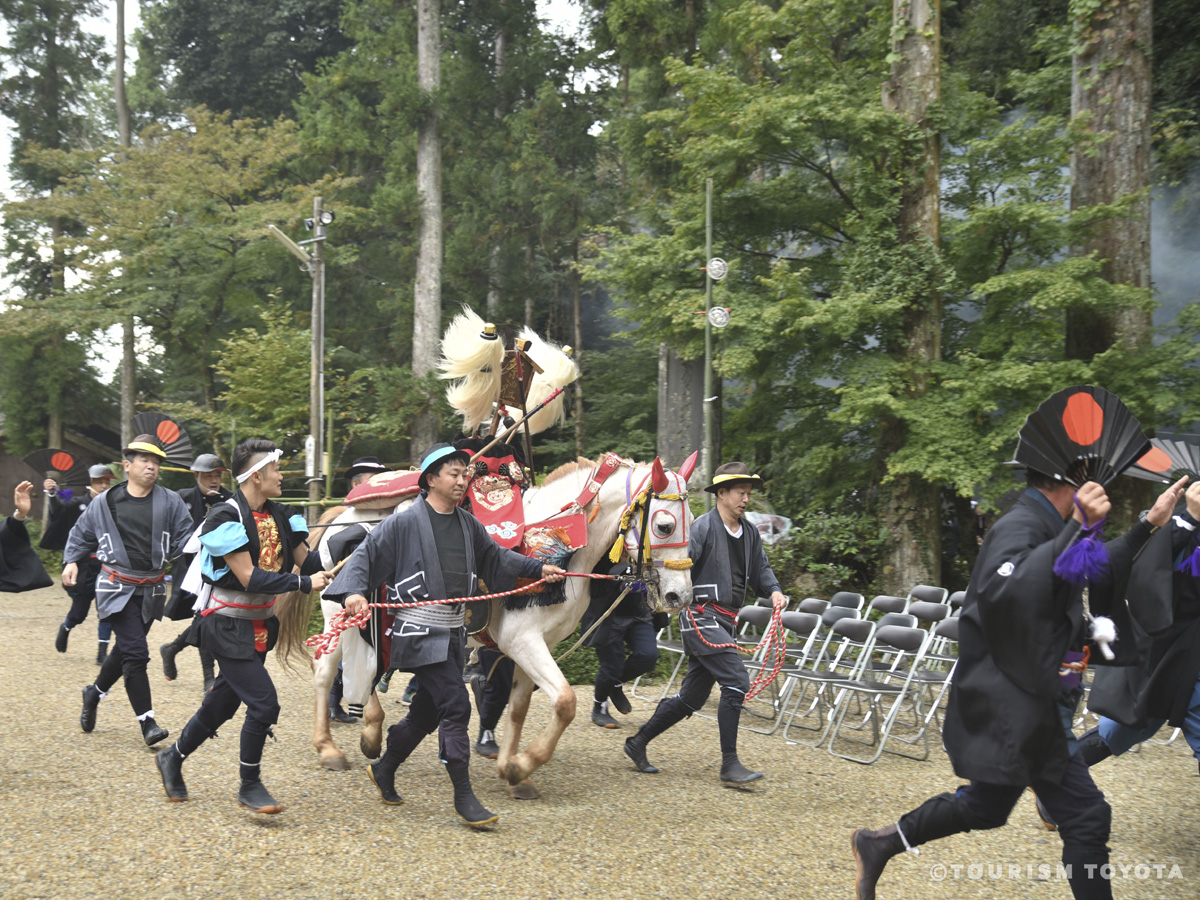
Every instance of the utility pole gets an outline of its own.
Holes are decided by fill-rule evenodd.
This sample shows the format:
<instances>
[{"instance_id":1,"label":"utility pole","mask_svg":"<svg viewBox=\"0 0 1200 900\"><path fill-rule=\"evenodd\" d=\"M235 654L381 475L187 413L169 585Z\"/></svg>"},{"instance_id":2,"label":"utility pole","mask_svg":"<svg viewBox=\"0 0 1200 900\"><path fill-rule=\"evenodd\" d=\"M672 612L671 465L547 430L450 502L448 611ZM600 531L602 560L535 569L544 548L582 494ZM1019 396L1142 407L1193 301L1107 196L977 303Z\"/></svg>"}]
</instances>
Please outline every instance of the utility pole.
<instances>
[{"instance_id":1,"label":"utility pole","mask_svg":"<svg viewBox=\"0 0 1200 900\"><path fill-rule=\"evenodd\" d=\"M718 399L713 395L713 382L712 359L713 353L712 330L709 314L712 308L713 280L707 261L713 258L712 237L712 197L713 183L710 177L706 182L706 219L705 278L706 286L704 387L703 392L703 438L702 469L705 485L711 484L714 467L713 403ZM712 508L712 495L705 490L704 495L704 505L706 512Z\"/></svg>"},{"instance_id":2,"label":"utility pole","mask_svg":"<svg viewBox=\"0 0 1200 900\"><path fill-rule=\"evenodd\" d=\"M306 472L308 483L308 499L313 503L308 508L307 519L311 525L319 516L319 502L326 492L322 490L323 470L320 460L320 452L324 444L324 380L323 375L324 347L324 306L325 282L323 245L327 236L327 227L334 219L334 213L323 209L323 197L315 197L312 218L304 220L306 228L314 233L313 237L298 243L293 241L271 223L267 226L270 233L303 263L312 281L310 384L310 430L305 442ZM303 248L303 244L313 244L311 254Z\"/></svg>"}]
</instances>

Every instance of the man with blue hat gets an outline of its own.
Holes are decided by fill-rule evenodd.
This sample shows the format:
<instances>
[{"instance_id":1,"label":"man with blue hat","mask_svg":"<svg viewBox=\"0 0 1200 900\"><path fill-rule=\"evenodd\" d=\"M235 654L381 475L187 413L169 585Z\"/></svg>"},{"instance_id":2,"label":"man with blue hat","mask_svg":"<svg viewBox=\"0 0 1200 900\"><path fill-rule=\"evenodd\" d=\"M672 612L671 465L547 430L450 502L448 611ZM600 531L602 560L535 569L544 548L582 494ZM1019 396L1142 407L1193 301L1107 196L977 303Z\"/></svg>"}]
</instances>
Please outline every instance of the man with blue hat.
<instances>
[{"instance_id":1,"label":"man with blue hat","mask_svg":"<svg viewBox=\"0 0 1200 900\"><path fill-rule=\"evenodd\" d=\"M479 522L459 507L470 479L470 455L449 444L434 445L421 461L419 482L422 492L408 509L387 518L365 538L323 596L342 603L352 615L368 608L367 594L385 583L388 602L416 602L466 598L476 595L481 578L492 592L511 588L518 577L560 581L565 571L496 545ZM444 761L454 790L454 809L472 828L492 824L499 818L484 808L473 793L468 772L470 703L462 682L466 640L462 602L436 603L398 610L393 626L391 666L418 676L419 686L406 717L389 729L384 755L367 770L386 805L403 803L394 786L396 770L427 735L439 730L439 758Z\"/></svg>"}]
</instances>

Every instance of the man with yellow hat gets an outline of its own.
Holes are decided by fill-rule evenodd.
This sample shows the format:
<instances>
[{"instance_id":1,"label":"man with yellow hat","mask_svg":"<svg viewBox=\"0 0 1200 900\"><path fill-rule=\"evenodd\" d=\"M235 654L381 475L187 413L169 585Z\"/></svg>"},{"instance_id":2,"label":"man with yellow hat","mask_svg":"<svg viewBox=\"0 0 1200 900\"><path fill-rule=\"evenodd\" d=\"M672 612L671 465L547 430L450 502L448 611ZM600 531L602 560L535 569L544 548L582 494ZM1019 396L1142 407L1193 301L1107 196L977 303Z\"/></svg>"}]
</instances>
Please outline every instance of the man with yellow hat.
<instances>
[{"instance_id":1,"label":"man with yellow hat","mask_svg":"<svg viewBox=\"0 0 1200 900\"><path fill-rule=\"evenodd\" d=\"M693 603L680 613L680 631L690 664L678 694L660 702L653 716L625 744L625 753L642 773L657 774L659 770L649 763L645 749L650 740L703 707L715 683L722 687L717 716L722 757L720 781L738 785L761 779L764 774L750 770L739 761L736 749L739 720L750 680L738 652L735 638L738 609L746 602L748 588L755 592L753 596L769 596L777 609L787 603L765 554L757 529L742 522L752 489L763 484L760 476L751 474L743 462L731 462L718 467L705 491L717 495L714 508L694 521L688 543L688 554L692 561Z\"/></svg>"},{"instance_id":2,"label":"man with yellow hat","mask_svg":"<svg viewBox=\"0 0 1200 900\"><path fill-rule=\"evenodd\" d=\"M153 621L162 617L166 597L165 568L180 552L193 529L191 514L179 495L157 484L160 466L167 453L152 435L139 435L123 450L126 481L108 490L88 506L72 528L64 551L63 585L72 588L78 581L80 563L94 553L101 567L96 580L96 602L100 619L112 623L115 647L104 662L94 683L84 688L80 721L83 732L94 730L98 705L123 675L125 690L148 746L167 738L169 732L156 724L146 668L150 658L146 636Z\"/></svg>"}]
</instances>

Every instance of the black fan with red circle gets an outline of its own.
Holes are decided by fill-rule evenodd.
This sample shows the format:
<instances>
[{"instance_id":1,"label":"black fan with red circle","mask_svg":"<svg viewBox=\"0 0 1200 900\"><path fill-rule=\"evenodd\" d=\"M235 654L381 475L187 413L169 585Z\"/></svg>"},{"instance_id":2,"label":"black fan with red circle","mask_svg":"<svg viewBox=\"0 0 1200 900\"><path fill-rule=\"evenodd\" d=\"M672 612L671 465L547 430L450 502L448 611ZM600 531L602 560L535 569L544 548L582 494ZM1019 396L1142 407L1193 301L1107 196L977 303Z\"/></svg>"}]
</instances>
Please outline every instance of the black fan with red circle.
<instances>
[{"instance_id":1,"label":"black fan with red circle","mask_svg":"<svg viewBox=\"0 0 1200 900\"><path fill-rule=\"evenodd\" d=\"M54 473L54 480L61 485L85 485L89 483L88 471L89 465L75 453L54 448L36 450L22 458L24 462L44 478L50 473Z\"/></svg>"},{"instance_id":2,"label":"black fan with red circle","mask_svg":"<svg viewBox=\"0 0 1200 900\"><path fill-rule=\"evenodd\" d=\"M185 429L171 417L157 412L142 412L134 416L131 422L134 435L149 434L165 452L167 462L186 467L190 466L193 458L191 441Z\"/></svg>"},{"instance_id":3,"label":"black fan with red circle","mask_svg":"<svg viewBox=\"0 0 1200 900\"><path fill-rule=\"evenodd\" d=\"M1151 439L1151 449L1126 470L1125 474L1142 479L1171 484L1182 475L1189 475L1193 481L1200 477L1200 436L1163 434Z\"/></svg>"},{"instance_id":4,"label":"black fan with red circle","mask_svg":"<svg viewBox=\"0 0 1200 900\"><path fill-rule=\"evenodd\" d=\"M1151 441L1145 436L1139 421L1116 395L1100 387L1082 385L1065 389L1054 394L1029 415L1020 433L1012 464L1030 468L1077 488L1089 480L1106 485L1151 450Z\"/></svg>"}]
</instances>

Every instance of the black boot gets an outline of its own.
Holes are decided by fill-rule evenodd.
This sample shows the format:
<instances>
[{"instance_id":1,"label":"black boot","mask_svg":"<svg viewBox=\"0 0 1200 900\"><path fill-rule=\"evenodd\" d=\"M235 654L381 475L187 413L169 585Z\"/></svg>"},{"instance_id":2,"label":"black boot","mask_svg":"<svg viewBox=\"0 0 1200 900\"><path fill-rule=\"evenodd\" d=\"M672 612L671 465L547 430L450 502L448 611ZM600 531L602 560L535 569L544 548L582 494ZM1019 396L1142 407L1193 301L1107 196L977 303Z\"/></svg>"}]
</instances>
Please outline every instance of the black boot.
<instances>
[{"instance_id":1,"label":"black boot","mask_svg":"<svg viewBox=\"0 0 1200 900\"><path fill-rule=\"evenodd\" d=\"M660 770L649 763L646 754L646 748L649 741L691 714L687 706L676 696L659 702L654 715L638 731L635 735L625 741L624 752L632 760L639 771L648 774L657 774Z\"/></svg>"},{"instance_id":2,"label":"black boot","mask_svg":"<svg viewBox=\"0 0 1200 900\"><path fill-rule=\"evenodd\" d=\"M1101 736L1098 727L1094 727L1078 739L1078 751L1086 765L1090 767L1112 756L1112 752Z\"/></svg>"},{"instance_id":3,"label":"black boot","mask_svg":"<svg viewBox=\"0 0 1200 900\"><path fill-rule=\"evenodd\" d=\"M613 707L619 712L624 715L629 715L632 711L632 705L626 696L623 691L623 685L618 684L610 688L608 692L608 699Z\"/></svg>"},{"instance_id":4,"label":"black boot","mask_svg":"<svg viewBox=\"0 0 1200 900\"><path fill-rule=\"evenodd\" d=\"M96 659L96 664L102 666L107 656L108 648L108 641L99 641Z\"/></svg>"},{"instance_id":5,"label":"black boot","mask_svg":"<svg viewBox=\"0 0 1200 900\"><path fill-rule=\"evenodd\" d=\"M60 624L55 640L55 649L60 653L64 653L67 651L70 627L64 622Z\"/></svg>"},{"instance_id":6,"label":"black boot","mask_svg":"<svg viewBox=\"0 0 1200 900\"><path fill-rule=\"evenodd\" d=\"M94 729L96 722L97 708L102 696L100 690L94 685L89 685L83 689L83 705L80 720L82 732L89 733Z\"/></svg>"},{"instance_id":7,"label":"black boot","mask_svg":"<svg viewBox=\"0 0 1200 900\"><path fill-rule=\"evenodd\" d=\"M474 794L470 782L468 764L464 761L446 762L447 772L452 782L454 791L454 806L456 813L465 820L468 825L476 828L495 823L499 817L483 807Z\"/></svg>"},{"instance_id":8,"label":"black boot","mask_svg":"<svg viewBox=\"0 0 1200 900\"><path fill-rule=\"evenodd\" d=\"M722 753L723 759L720 774L720 781L737 784L743 784L758 780L764 777L763 773L750 770L739 761L736 751Z\"/></svg>"},{"instance_id":9,"label":"black boot","mask_svg":"<svg viewBox=\"0 0 1200 900\"><path fill-rule=\"evenodd\" d=\"M156 755L156 764L160 772L168 801L180 802L189 800L187 789L182 776L182 766L183 758L178 751L175 744L158 751Z\"/></svg>"},{"instance_id":10,"label":"black boot","mask_svg":"<svg viewBox=\"0 0 1200 900\"><path fill-rule=\"evenodd\" d=\"M256 813L267 814L277 814L283 811L283 805L276 801L259 779L241 779L241 784L238 795L238 802L241 807Z\"/></svg>"},{"instance_id":11,"label":"black boot","mask_svg":"<svg viewBox=\"0 0 1200 900\"><path fill-rule=\"evenodd\" d=\"M905 846L898 832L898 824L893 824L876 831L861 829L853 831L851 837L852 850L856 861L856 888L858 900L875 900L875 890L877 881L889 860L903 851Z\"/></svg>"},{"instance_id":12,"label":"black boot","mask_svg":"<svg viewBox=\"0 0 1200 900\"><path fill-rule=\"evenodd\" d=\"M609 729L613 729L621 727L619 723L609 714L607 707L608 701L603 702L595 701L591 715L591 721L597 726Z\"/></svg>"},{"instance_id":13,"label":"black boot","mask_svg":"<svg viewBox=\"0 0 1200 900\"><path fill-rule=\"evenodd\" d=\"M160 645L159 649L162 660L162 665L165 678L169 681L173 681L178 677L178 673L175 658L179 650L174 641Z\"/></svg>"},{"instance_id":14,"label":"black boot","mask_svg":"<svg viewBox=\"0 0 1200 900\"><path fill-rule=\"evenodd\" d=\"M390 750L386 750L376 762L368 764L368 776L379 792L383 803L390 805L399 805L403 803L402 797L397 793L394 783L395 773L401 761L399 755Z\"/></svg>"},{"instance_id":15,"label":"black boot","mask_svg":"<svg viewBox=\"0 0 1200 900\"><path fill-rule=\"evenodd\" d=\"M489 759L497 759L500 751L493 731L489 729L481 729L478 739L473 748L477 754Z\"/></svg>"},{"instance_id":16,"label":"black boot","mask_svg":"<svg viewBox=\"0 0 1200 900\"><path fill-rule=\"evenodd\" d=\"M146 745L151 746L165 739L169 736L169 731L158 725L153 717L150 717L140 721L141 728Z\"/></svg>"}]
</instances>

